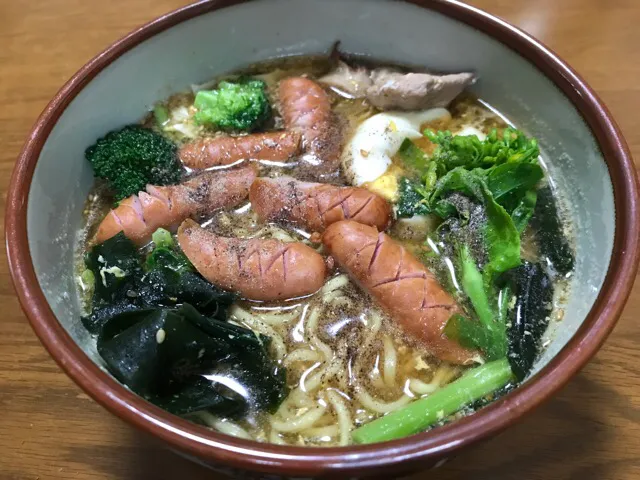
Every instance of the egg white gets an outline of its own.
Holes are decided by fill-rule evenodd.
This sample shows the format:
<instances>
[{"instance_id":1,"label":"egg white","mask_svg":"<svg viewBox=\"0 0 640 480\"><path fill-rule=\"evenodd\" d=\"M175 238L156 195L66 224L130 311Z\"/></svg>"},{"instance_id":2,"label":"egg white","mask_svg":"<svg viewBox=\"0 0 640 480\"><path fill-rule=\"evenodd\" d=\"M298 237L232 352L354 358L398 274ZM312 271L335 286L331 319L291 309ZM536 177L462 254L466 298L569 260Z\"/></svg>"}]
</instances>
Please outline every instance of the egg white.
<instances>
[{"instance_id":1,"label":"egg white","mask_svg":"<svg viewBox=\"0 0 640 480\"><path fill-rule=\"evenodd\" d=\"M421 138L423 134L420 130L422 124L436 120L450 121L451 116L446 108L436 108L417 112L404 112L396 111L379 113L367 119L358 126L355 133L343 152L342 161L343 171L349 182L355 186L361 186L370 190L393 202L397 200L398 192L398 181L405 173L401 167L392 163L392 157L396 155L402 143L406 138L413 139ZM461 126L451 133L462 136L475 135L482 141L487 136L475 126L468 124Z\"/></svg>"},{"instance_id":2,"label":"egg white","mask_svg":"<svg viewBox=\"0 0 640 480\"><path fill-rule=\"evenodd\" d=\"M386 112L377 114L364 121L358 128L343 153L342 164L346 176L352 185L360 186L366 183L374 181L383 175L391 166L392 158L398 151L405 138L415 139L423 136L419 126L427 122L442 119L450 119L450 113L445 108L436 108L423 111L413 112Z\"/></svg>"}]
</instances>

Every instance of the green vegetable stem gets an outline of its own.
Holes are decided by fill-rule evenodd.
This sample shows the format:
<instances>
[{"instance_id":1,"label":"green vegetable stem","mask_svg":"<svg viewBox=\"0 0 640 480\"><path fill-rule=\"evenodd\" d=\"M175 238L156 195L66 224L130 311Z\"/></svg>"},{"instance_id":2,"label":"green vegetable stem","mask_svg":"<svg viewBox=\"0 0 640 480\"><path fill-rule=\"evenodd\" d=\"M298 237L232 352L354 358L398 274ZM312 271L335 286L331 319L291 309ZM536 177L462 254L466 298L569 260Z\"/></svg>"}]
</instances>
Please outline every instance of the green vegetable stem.
<instances>
[{"instance_id":1,"label":"green vegetable stem","mask_svg":"<svg viewBox=\"0 0 640 480\"><path fill-rule=\"evenodd\" d=\"M167 107L160 103L154 106L153 111L154 117L156 122L158 126L163 126L168 123L170 118L169 113Z\"/></svg>"},{"instance_id":2,"label":"green vegetable stem","mask_svg":"<svg viewBox=\"0 0 640 480\"><path fill-rule=\"evenodd\" d=\"M174 245L174 241L172 236L170 232L163 228L158 228L152 235L152 241L156 248L172 248Z\"/></svg>"},{"instance_id":3,"label":"green vegetable stem","mask_svg":"<svg viewBox=\"0 0 640 480\"><path fill-rule=\"evenodd\" d=\"M417 400L401 409L390 413L358 428L352 432L352 438L355 443L366 444L393 440L415 434L423 431L435 423L499 389L514 378L507 359L503 359L488 363L468 371L461 377L424 398Z\"/></svg>"}]
</instances>

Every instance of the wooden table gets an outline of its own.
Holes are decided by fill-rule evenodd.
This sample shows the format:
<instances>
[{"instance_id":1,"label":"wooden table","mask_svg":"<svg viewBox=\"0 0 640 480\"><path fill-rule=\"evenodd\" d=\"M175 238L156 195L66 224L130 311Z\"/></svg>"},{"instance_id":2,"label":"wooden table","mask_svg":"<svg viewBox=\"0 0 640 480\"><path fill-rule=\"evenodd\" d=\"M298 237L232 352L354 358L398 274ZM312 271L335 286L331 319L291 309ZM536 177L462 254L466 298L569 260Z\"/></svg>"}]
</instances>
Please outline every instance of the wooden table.
<instances>
[{"instance_id":1,"label":"wooden table","mask_svg":"<svg viewBox=\"0 0 640 480\"><path fill-rule=\"evenodd\" d=\"M37 340L17 303L4 259L0 263L0 296L3 312L0 330L0 479L128 479L221 478L167 452L105 411L80 391L59 369ZM640 282L638 282L615 333L591 364L560 393L557 397L505 434L459 457L437 473L440 479L598 479L615 480L640 478L640 371L638 348L640 340ZM17 154L36 117L63 82L97 52L138 25L185 3L181 0L114 0L101 2L81 0L16 1L0 0L0 185L3 209L9 178ZM636 158L640 160L640 0L475 0L471 3L507 19L546 42L582 74L606 102L622 128Z\"/></svg>"}]
</instances>

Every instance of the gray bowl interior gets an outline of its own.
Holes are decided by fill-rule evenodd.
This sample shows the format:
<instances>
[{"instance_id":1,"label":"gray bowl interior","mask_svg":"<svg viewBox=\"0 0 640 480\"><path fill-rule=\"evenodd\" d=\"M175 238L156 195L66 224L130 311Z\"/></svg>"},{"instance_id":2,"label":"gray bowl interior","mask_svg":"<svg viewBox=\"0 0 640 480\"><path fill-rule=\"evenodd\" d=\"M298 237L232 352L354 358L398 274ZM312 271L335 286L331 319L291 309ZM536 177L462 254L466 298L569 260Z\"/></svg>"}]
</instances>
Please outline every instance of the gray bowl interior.
<instances>
[{"instance_id":1,"label":"gray bowl interior","mask_svg":"<svg viewBox=\"0 0 640 480\"><path fill-rule=\"evenodd\" d=\"M147 40L113 62L84 88L62 115L45 143L33 178L27 210L29 246L38 280L58 320L93 360L100 364L93 342L80 323L80 310L73 273L74 247L81 224L83 204L92 184L92 172L84 157L84 149L109 130L137 121L155 102L216 75L255 62L283 56L326 52L335 40L341 40L343 51L400 63L420 65L441 71L475 70L480 78L473 91L520 127L540 140L543 156L569 216L576 239L577 262L565 310L565 317L535 369L545 365L576 332L595 300L604 279L611 255L615 224L613 196L609 173L591 132L571 103L543 74L509 48L473 28L432 11L400 2L365 0L272 0L258 1L213 12L185 22Z\"/></svg>"}]
</instances>

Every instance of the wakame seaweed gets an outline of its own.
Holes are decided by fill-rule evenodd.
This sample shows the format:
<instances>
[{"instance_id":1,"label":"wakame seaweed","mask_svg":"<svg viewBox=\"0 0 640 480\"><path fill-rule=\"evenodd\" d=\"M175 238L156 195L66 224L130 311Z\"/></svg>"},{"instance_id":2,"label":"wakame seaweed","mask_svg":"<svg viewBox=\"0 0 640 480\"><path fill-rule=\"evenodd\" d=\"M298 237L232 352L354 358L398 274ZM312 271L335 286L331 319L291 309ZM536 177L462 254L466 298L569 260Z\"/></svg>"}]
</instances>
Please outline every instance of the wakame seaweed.
<instances>
[{"instance_id":1,"label":"wakame seaweed","mask_svg":"<svg viewBox=\"0 0 640 480\"><path fill-rule=\"evenodd\" d=\"M531 221L531 225L536 233L535 237L539 246L541 256L546 257L556 271L561 275L565 275L573 269L575 261L574 252L567 239L562 226L552 189L548 185L538 190L537 195L537 203Z\"/></svg>"},{"instance_id":2,"label":"wakame seaweed","mask_svg":"<svg viewBox=\"0 0 640 480\"><path fill-rule=\"evenodd\" d=\"M522 265L506 273L503 280L507 283L516 299L513 307L509 309L508 318L510 325L507 332L508 340L508 359L512 369L518 380L523 380L532 368L541 348L541 339L549 324L549 316L552 310L553 294L553 287L551 279L540 264L525 262Z\"/></svg>"},{"instance_id":3,"label":"wakame seaweed","mask_svg":"<svg viewBox=\"0 0 640 480\"><path fill-rule=\"evenodd\" d=\"M286 392L284 373L268 355L269 338L255 334L250 330L199 314L190 304L184 304L177 308L144 309L113 317L106 323L97 341L98 351L115 377L138 394L176 414L184 414L205 409L217 414L230 415L243 413L250 407L272 411L279 405Z\"/></svg>"},{"instance_id":4,"label":"wakame seaweed","mask_svg":"<svg viewBox=\"0 0 640 480\"><path fill-rule=\"evenodd\" d=\"M94 308L110 305L127 296L128 289L142 273L138 251L137 247L121 232L102 243L95 246L85 255L85 267L92 271L95 279L94 291L92 300Z\"/></svg>"},{"instance_id":5,"label":"wakame seaweed","mask_svg":"<svg viewBox=\"0 0 640 480\"><path fill-rule=\"evenodd\" d=\"M276 408L285 396L285 370L274 363L268 353L270 338L226 322L228 307L236 297L212 285L198 273L168 235L154 235L157 244L144 259L134 244L122 232L89 250L85 258L85 267L93 273L95 284L91 314L81 320L90 333L96 334L98 351L115 377L135 392L173 413L183 414L205 409L218 414L230 416L240 414L250 407L269 410Z\"/></svg>"},{"instance_id":6,"label":"wakame seaweed","mask_svg":"<svg viewBox=\"0 0 640 480\"><path fill-rule=\"evenodd\" d=\"M93 297L91 314L82 319L84 325L93 334L99 333L104 324L112 317L121 313L149 307L172 307L184 303L190 303L203 314L224 320L226 316L226 309L233 301L235 296L212 285L196 272L182 253L175 248L160 247L153 249L143 265L137 247L121 232L115 236L92 248L85 257L85 266L94 273L95 281L95 289Z\"/></svg>"}]
</instances>

